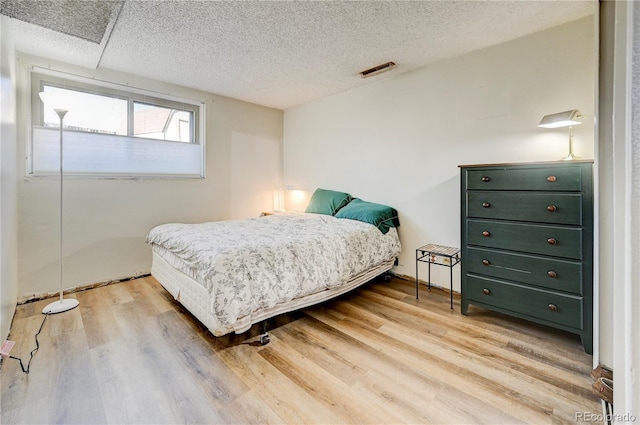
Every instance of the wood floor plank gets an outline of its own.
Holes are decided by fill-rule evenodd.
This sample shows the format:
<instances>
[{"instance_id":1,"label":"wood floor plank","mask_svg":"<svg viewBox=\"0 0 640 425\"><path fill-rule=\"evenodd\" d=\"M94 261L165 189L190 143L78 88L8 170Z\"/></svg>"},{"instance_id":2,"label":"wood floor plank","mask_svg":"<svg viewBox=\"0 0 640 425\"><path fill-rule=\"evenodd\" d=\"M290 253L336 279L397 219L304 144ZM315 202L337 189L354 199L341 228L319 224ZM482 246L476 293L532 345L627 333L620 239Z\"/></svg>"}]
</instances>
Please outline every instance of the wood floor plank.
<instances>
[{"instance_id":1,"label":"wood floor plank","mask_svg":"<svg viewBox=\"0 0 640 425\"><path fill-rule=\"evenodd\" d=\"M363 362L352 362L341 348L336 343L335 338L330 338L326 333L321 335L315 335L307 331L304 321L299 321L291 326L283 327L272 332L272 334L276 335L292 348L302 355L330 373L336 378L348 385L351 385L359 380L367 371Z\"/></svg>"},{"instance_id":2,"label":"wood floor plank","mask_svg":"<svg viewBox=\"0 0 640 425\"><path fill-rule=\"evenodd\" d=\"M60 335L66 332L78 330L83 328L82 316L79 308L77 307L65 312L62 314L55 314L50 316L57 318L55 320L51 320L47 327L47 331L50 336ZM77 294L69 294L64 296L66 298L77 298Z\"/></svg>"},{"instance_id":3,"label":"wood floor plank","mask_svg":"<svg viewBox=\"0 0 640 425\"><path fill-rule=\"evenodd\" d=\"M479 352L483 355L477 358L489 357L492 365L498 360L496 356L500 355L499 345L494 348L485 343L487 339L482 328L471 330L467 327L459 334L461 338L457 338L449 332L442 338L448 341L448 345L461 349L460 342L464 341L468 343L472 341L480 346L467 347L469 353ZM562 383L554 389L567 390L572 393L579 393L583 396L593 399L593 395L590 390L589 383L585 376L578 376L574 383L559 380L562 375L563 371L559 369L552 378L547 372L547 378L546 382L551 382ZM540 373L544 373L542 366L536 367L533 362L527 362L527 359L520 359L530 368L526 373L537 379L541 378ZM503 365L509 363L511 369L517 369L522 371L528 370L523 365L512 361L510 362L502 362ZM385 303L383 298L379 297L377 300L379 308L393 307L394 302L390 301ZM502 353L503 360L508 357L513 358L512 353ZM450 317L449 319L449 326L454 327ZM369 298L371 301L371 295L364 291ZM457 316L461 320L465 320L463 316ZM569 376L565 373L565 377Z\"/></svg>"},{"instance_id":4,"label":"wood floor plank","mask_svg":"<svg viewBox=\"0 0 640 425\"><path fill-rule=\"evenodd\" d=\"M461 315L457 312L451 312L446 309L435 308L433 303L423 297L418 301L413 296L403 299L404 303L427 311L429 316L425 317L430 322L446 323L446 326L468 334L478 338L482 337L488 341L494 341L500 346L506 343L510 350L546 363L555 367L561 366L570 371L588 375L591 369L591 356L585 353L576 335L565 332L486 310L478 309L473 317L481 319L482 330L491 334L478 335L478 327L474 325L475 321ZM379 292L383 285L372 285L368 288L373 292ZM384 304L388 304L383 297L377 297L376 302ZM367 298L371 299L371 294L364 293ZM394 304L398 308L402 308L402 304Z\"/></svg>"},{"instance_id":5,"label":"wood floor plank","mask_svg":"<svg viewBox=\"0 0 640 425\"><path fill-rule=\"evenodd\" d=\"M530 322L501 314L472 305L469 309L469 315L478 318L489 328L506 333L509 337L514 337L520 341L528 340L535 344L544 346L548 349L567 350L570 355L578 356L582 360L588 361L589 354L575 350L576 346L580 345L579 338L573 334L541 325L534 324ZM434 312L441 315L445 315L449 313L448 309L441 308L448 302L449 296L448 291L441 288L432 287L431 291L423 290L421 284L420 299L415 299L414 281L409 281L401 279L394 279L387 285L374 284L368 287L374 291L383 291L390 290L405 293L406 297L401 300L405 302ZM454 308L457 316L462 320L465 316L460 315L459 294L454 294ZM553 340L556 344L547 348L545 343Z\"/></svg>"},{"instance_id":6,"label":"wood floor plank","mask_svg":"<svg viewBox=\"0 0 640 425\"><path fill-rule=\"evenodd\" d=\"M16 343L11 353L15 357L22 359L24 367L30 369L30 374L23 373L19 362L14 359L4 359L0 378L1 384L0 411L4 412L18 408L26 411L29 405L47 405L49 360L51 355L51 342L47 330L48 321L55 320L55 316L46 316L47 321L42 325L45 318L39 311L37 316L24 315L19 319L14 319L11 337ZM40 347L34 356L29 367L30 354L36 347L35 336L42 326L42 331L38 337ZM48 408L41 414L48 418ZM25 412L24 417L31 417L31 412ZM21 417L23 413L17 412L17 417Z\"/></svg>"},{"instance_id":7,"label":"wood floor plank","mask_svg":"<svg viewBox=\"0 0 640 425\"><path fill-rule=\"evenodd\" d=\"M110 423L197 423L215 418L217 414L209 396L197 384L187 370L175 367L182 359L181 353L175 349L175 344L164 334L162 325L156 315L147 315L150 306L143 298L132 302L112 306L124 338L94 350L96 362L101 365L101 384L108 410L111 414ZM132 381L126 384L127 402L123 404L120 399L122 390L120 386L129 379ZM118 404L122 404L119 411L115 411Z\"/></svg>"},{"instance_id":8,"label":"wood floor plank","mask_svg":"<svg viewBox=\"0 0 640 425\"><path fill-rule=\"evenodd\" d=\"M248 393L237 399L229 406L220 412L222 419L222 424L281 424L285 423L282 418L271 409L270 406L263 404L253 393Z\"/></svg>"},{"instance_id":9,"label":"wood floor plank","mask_svg":"<svg viewBox=\"0 0 640 425\"><path fill-rule=\"evenodd\" d=\"M79 308L87 340L90 348L93 348L110 342L122 338L121 332L111 309L112 302L107 295L109 286L105 286L82 292L77 294L77 298L80 303Z\"/></svg>"},{"instance_id":10,"label":"wood floor plank","mask_svg":"<svg viewBox=\"0 0 640 425\"><path fill-rule=\"evenodd\" d=\"M121 339L94 348L91 353L96 370L101 393L107 416L106 423L115 424L162 424L177 423L178 419L174 414L173 409L167 402L166 396L162 390L170 382L163 382L161 373L151 359L135 345Z\"/></svg>"},{"instance_id":11,"label":"wood floor plank","mask_svg":"<svg viewBox=\"0 0 640 425\"><path fill-rule=\"evenodd\" d=\"M429 374L441 382L453 385L466 394L472 395L487 403L492 404L496 403L501 405L510 412L516 412L521 420L531 423L550 423L551 408L541 405L534 400L524 399L515 391L505 386L499 381L493 382L468 370L464 370L451 364L445 355L444 359L416 349L412 345L404 343L368 328L361 323L356 323L348 319L344 319L339 322L334 322L330 319L316 315L313 310L309 314L366 343L373 344L390 357L396 358L398 362L406 363Z\"/></svg>"},{"instance_id":12,"label":"wood floor plank","mask_svg":"<svg viewBox=\"0 0 640 425\"><path fill-rule=\"evenodd\" d=\"M259 354L259 350L248 344L241 344L219 352L220 356L251 389L255 396L267 405L283 419L284 423L300 424L305 423L336 424L342 422L339 416L305 392L300 390L298 386L284 375ZM278 339L274 336L274 344ZM300 406L305 406L301 410Z\"/></svg>"},{"instance_id":13,"label":"wood floor plank","mask_svg":"<svg viewBox=\"0 0 640 425\"><path fill-rule=\"evenodd\" d=\"M141 278L124 282L122 284L129 292L134 301L139 305L139 308L143 308L145 313L150 316L158 314L172 309L173 307L167 299L163 297L159 297L147 279Z\"/></svg>"},{"instance_id":14,"label":"wood floor plank","mask_svg":"<svg viewBox=\"0 0 640 425\"><path fill-rule=\"evenodd\" d=\"M131 294L128 290L126 285L119 283L105 286L100 289L102 289L101 293L105 300L112 305L122 304L133 301L133 298Z\"/></svg>"},{"instance_id":15,"label":"wood floor plank","mask_svg":"<svg viewBox=\"0 0 640 425\"><path fill-rule=\"evenodd\" d=\"M546 394L542 399L548 401L545 411L550 411L553 403L560 404L565 403L565 407L570 411L573 402L579 408L589 410L594 408L595 397L590 392L589 384L585 381L581 381L584 385L583 389L575 392L581 392L580 397L574 397L570 394L564 394L570 400L565 402L563 397L556 397L557 391L563 391L563 387L546 387L544 382L537 382L535 387L536 397ZM451 362L457 356L459 361L467 361L467 356L460 356L454 351L448 352L443 350L439 347L452 347L456 350L461 350L454 338L450 338L445 345L442 340L437 340L427 333L422 332L414 327L411 331L411 335L404 339L409 344L422 344L423 339L429 340L429 344L422 347L422 354L431 352L434 358L448 358L449 367L458 367L462 369L469 369L469 367ZM387 298L386 302L368 303L376 312L380 310L390 319L388 324L378 330L391 338L396 338L409 328L395 326L399 321L393 312L399 306L394 306L394 301ZM493 375L500 375L500 369L495 368L494 359L490 358L491 363L484 366L488 373L493 369ZM375 298L365 290L362 292L365 298L372 302ZM468 334L476 336L483 333L483 329L478 329ZM475 355L476 359L475 370L483 363L477 363L478 359L482 361L482 356ZM497 382L508 378L508 376L496 377ZM523 380L524 387L527 388L527 381ZM533 400L533 395L524 398ZM474 374L468 374L469 379ZM480 382L482 377L476 377ZM473 356L473 351L468 351ZM487 353L481 350L483 355ZM576 388L570 388L570 392ZM364 305L361 301L360 306ZM432 352L435 347L436 351Z\"/></svg>"},{"instance_id":16,"label":"wood floor plank","mask_svg":"<svg viewBox=\"0 0 640 425\"><path fill-rule=\"evenodd\" d=\"M70 294L80 300L80 308L48 317L40 337L41 347L34 358L29 376L22 373L17 362L6 358L0 371L0 419L3 424L48 423L160 424L200 423L357 424L517 424L576 424L576 412L601 413L599 401L591 392L591 360L574 335L475 307L467 317L459 314L459 298L455 298L456 311L450 312L448 292L435 287L431 291L421 288L420 299L416 301L414 282L395 278L388 283L376 280L337 299L270 320L271 342L264 347L254 344L261 327L255 324L246 334L215 337L150 276ZM42 322L41 308L53 300L43 300L18 306L10 334L17 343L13 352L24 358L34 346L34 336Z\"/></svg>"},{"instance_id":17,"label":"wood floor plank","mask_svg":"<svg viewBox=\"0 0 640 425\"><path fill-rule=\"evenodd\" d=\"M222 361L219 357L204 340L190 330L187 324L173 311L168 311L158 316L159 323L161 327L163 337L171 341L170 347L177 355L176 363L193 384L201 389L203 394L207 396L208 402L217 409L221 409L227 404L242 396L249 389L227 364Z\"/></svg>"},{"instance_id":18,"label":"wood floor plank","mask_svg":"<svg viewBox=\"0 0 640 425\"><path fill-rule=\"evenodd\" d=\"M591 382L588 375L577 375L561 368L556 368L552 369L543 363L537 362L525 356L515 357L509 349L501 348L485 342L479 338L470 338L468 334L459 332L452 332L443 337L443 340L469 352L479 352L491 359L490 361L523 373L534 379L541 380L553 386L580 396L581 397L594 398L590 387Z\"/></svg>"},{"instance_id":19,"label":"wood floor plank","mask_svg":"<svg viewBox=\"0 0 640 425\"><path fill-rule=\"evenodd\" d=\"M516 413L502 408L501 406L491 405L451 385L447 385L443 390L439 392L433 405L434 409L438 411L455 412L455 416L442 418L443 423L456 424L467 423L490 424L512 424L525 423L522 419L518 418Z\"/></svg>"},{"instance_id":20,"label":"wood floor plank","mask_svg":"<svg viewBox=\"0 0 640 425\"><path fill-rule=\"evenodd\" d=\"M174 310L167 310L159 314L155 313L166 309L167 301L148 302L155 292L143 283L135 289L134 302L112 306L113 310L118 311L118 317L124 338L132 347L141 347L136 354L145 358L145 362L153 367L146 379L157 384L159 389L155 392L163 394L164 404L176 407L169 417L175 417L174 422L201 422L215 419L217 415L215 410L225 404L233 402L237 397L248 390L226 365L219 360L211 348L179 318ZM148 297L141 297L139 293L147 293ZM167 381L171 383L169 386L162 384Z\"/></svg>"},{"instance_id":21,"label":"wood floor plank","mask_svg":"<svg viewBox=\"0 0 640 425\"><path fill-rule=\"evenodd\" d=\"M377 371L372 370L353 386L355 392L361 396L381 406L400 419L402 423L417 424L435 424L442 423L441 418L437 411L432 408L432 401L439 390L433 391L431 386L426 386L424 382L420 381L410 384L397 380L396 377L389 378L389 374L381 374Z\"/></svg>"},{"instance_id":22,"label":"wood floor plank","mask_svg":"<svg viewBox=\"0 0 640 425\"><path fill-rule=\"evenodd\" d=\"M18 320L23 318L36 316L40 316L44 307L51 303L55 298L48 298L22 304L16 310L13 320Z\"/></svg>"},{"instance_id":23,"label":"wood floor plank","mask_svg":"<svg viewBox=\"0 0 640 425\"><path fill-rule=\"evenodd\" d=\"M366 399L359 398L343 383L283 343L279 343L277 347L268 347L260 351L260 355L262 356L282 373L294 382L304 391L311 395L317 400L333 409L342 419L344 423L370 424L391 423L399 423L399 419L383 408Z\"/></svg>"},{"instance_id":24,"label":"wood floor plank","mask_svg":"<svg viewBox=\"0 0 640 425\"><path fill-rule=\"evenodd\" d=\"M382 329L381 331L407 344L415 345L420 351L430 353L434 358L438 358L458 368L469 379L474 379L483 384L501 388L505 391L509 391L519 399L529 403L534 401L549 411L560 406L569 410L574 407L581 409L588 409L592 407L592 402L562 389L548 384L543 381L531 377L520 372L514 368L499 368L493 358L470 352L461 352L456 346L447 346L427 337L419 338L419 334L405 328L389 325L388 329ZM510 385L509 382L518 382L517 389Z\"/></svg>"},{"instance_id":25,"label":"wood floor plank","mask_svg":"<svg viewBox=\"0 0 640 425\"><path fill-rule=\"evenodd\" d=\"M39 397L32 401L24 403L17 407L7 411L2 411L0 414L0 423L5 424L45 424L49 423L49 401L47 397Z\"/></svg>"},{"instance_id":26,"label":"wood floor plank","mask_svg":"<svg viewBox=\"0 0 640 425\"><path fill-rule=\"evenodd\" d=\"M95 369L92 362L89 349L83 328L57 334L51 338L51 355L47 360L51 365L49 369L49 423L90 424L103 424L107 422L107 418L102 401Z\"/></svg>"},{"instance_id":27,"label":"wood floor plank","mask_svg":"<svg viewBox=\"0 0 640 425\"><path fill-rule=\"evenodd\" d=\"M432 378L429 374L425 373L409 364L399 362L394 358L387 355L379 349L346 334L311 317L300 320L290 326L297 329L296 333L291 334L289 338L282 338L288 343L302 333L307 341L319 343L324 349L333 351L347 363L357 365L360 370L365 370L366 374L359 373L358 382L373 372L379 376L384 377L384 384L396 382L424 389L421 395L424 399L430 399L441 388L442 383ZM334 363L328 363L325 367L331 374L334 367ZM322 363L317 361L316 356L304 355L321 366ZM283 335L279 331L278 335Z\"/></svg>"}]
</instances>

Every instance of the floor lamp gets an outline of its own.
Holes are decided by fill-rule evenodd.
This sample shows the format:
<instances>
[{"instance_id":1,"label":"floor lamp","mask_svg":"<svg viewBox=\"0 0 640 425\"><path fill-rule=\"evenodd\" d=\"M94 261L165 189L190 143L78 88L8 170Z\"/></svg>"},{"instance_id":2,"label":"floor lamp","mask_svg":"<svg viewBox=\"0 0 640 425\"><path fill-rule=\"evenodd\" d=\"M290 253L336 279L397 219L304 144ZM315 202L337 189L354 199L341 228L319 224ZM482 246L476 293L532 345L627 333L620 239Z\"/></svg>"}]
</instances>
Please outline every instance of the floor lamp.
<instances>
[{"instance_id":1,"label":"floor lamp","mask_svg":"<svg viewBox=\"0 0 640 425\"><path fill-rule=\"evenodd\" d=\"M60 233L59 237L60 251L59 267L60 271L60 285L59 300L51 303L44 307L42 314L54 314L64 312L73 309L79 305L79 300L71 298L69 299L64 299L63 294L63 119L69 110L60 108L56 105L56 101L54 93L48 92L40 92L39 95L45 106L51 106L58 116L60 121L60 139L59 143L60 151L59 161L60 179L60 196L59 225Z\"/></svg>"}]
</instances>

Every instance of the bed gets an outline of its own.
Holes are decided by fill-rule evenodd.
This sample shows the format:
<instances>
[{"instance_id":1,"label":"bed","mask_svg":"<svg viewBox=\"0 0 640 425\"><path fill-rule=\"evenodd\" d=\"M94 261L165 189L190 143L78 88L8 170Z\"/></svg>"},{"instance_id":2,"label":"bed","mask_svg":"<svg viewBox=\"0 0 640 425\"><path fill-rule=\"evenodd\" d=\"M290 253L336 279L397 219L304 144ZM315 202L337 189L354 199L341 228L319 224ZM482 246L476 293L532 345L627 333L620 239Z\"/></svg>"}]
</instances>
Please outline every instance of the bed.
<instances>
[{"instance_id":1,"label":"bed","mask_svg":"<svg viewBox=\"0 0 640 425\"><path fill-rule=\"evenodd\" d=\"M208 328L216 336L247 331L252 325L277 315L320 303L349 291L390 270L401 249L397 228L399 224L396 211L388 206L385 214L371 213L371 208L379 205L351 198L339 205L331 204L328 209L313 213L316 190L305 213L280 213L263 217L193 224L169 223L155 227L148 233L146 241L152 248L152 274L168 292Z\"/></svg>"}]
</instances>

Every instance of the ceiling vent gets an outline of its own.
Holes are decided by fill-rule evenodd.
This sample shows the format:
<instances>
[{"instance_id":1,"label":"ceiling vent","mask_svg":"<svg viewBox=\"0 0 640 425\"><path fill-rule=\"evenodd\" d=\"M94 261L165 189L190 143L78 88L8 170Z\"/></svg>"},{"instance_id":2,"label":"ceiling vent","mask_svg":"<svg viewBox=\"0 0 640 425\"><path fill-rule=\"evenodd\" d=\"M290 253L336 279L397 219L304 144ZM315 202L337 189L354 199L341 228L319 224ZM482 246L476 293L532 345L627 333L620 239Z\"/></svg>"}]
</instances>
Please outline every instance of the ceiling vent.
<instances>
[{"instance_id":1,"label":"ceiling vent","mask_svg":"<svg viewBox=\"0 0 640 425\"><path fill-rule=\"evenodd\" d=\"M366 70L360 72L361 78L367 78L390 70L396 67L396 64L393 62L389 62L382 64Z\"/></svg>"}]
</instances>

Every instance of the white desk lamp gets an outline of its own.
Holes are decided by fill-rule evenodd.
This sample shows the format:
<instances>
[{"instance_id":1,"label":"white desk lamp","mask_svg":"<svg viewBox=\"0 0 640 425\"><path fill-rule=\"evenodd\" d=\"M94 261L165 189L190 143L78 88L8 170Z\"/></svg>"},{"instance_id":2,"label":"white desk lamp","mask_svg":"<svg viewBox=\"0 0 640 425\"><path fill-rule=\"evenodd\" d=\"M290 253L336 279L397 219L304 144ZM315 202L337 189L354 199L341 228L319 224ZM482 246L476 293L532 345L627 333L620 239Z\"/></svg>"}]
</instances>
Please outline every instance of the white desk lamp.
<instances>
[{"instance_id":1,"label":"white desk lamp","mask_svg":"<svg viewBox=\"0 0 640 425\"><path fill-rule=\"evenodd\" d=\"M573 135L572 128L574 125L578 125L582 123L580 120L584 118L584 117L579 110L575 109L544 116L538 125L538 127L549 128L556 128L569 127L569 154L562 159L567 160L574 160L580 158L573 154Z\"/></svg>"}]
</instances>

